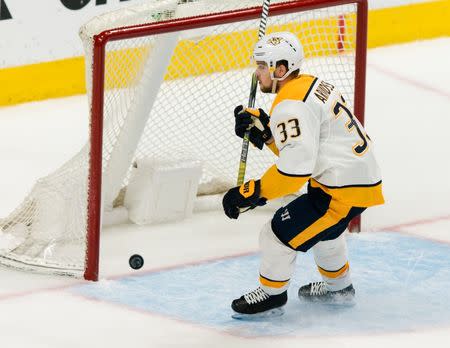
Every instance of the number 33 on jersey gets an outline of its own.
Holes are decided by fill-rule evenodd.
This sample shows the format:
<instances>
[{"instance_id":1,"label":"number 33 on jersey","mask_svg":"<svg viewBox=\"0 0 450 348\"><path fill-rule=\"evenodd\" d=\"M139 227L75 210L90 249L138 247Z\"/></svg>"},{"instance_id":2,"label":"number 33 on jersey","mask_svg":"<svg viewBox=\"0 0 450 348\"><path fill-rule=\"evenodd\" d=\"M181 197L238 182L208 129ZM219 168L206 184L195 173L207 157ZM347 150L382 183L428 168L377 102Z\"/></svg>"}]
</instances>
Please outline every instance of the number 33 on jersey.
<instances>
[{"instance_id":1,"label":"number 33 on jersey","mask_svg":"<svg viewBox=\"0 0 450 348\"><path fill-rule=\"evenodd\" d=\"M350 110L344 99L333 85L310 75L301 75L284 85L277 95L270 112L271 116L270 125L279 158L276 163L276 169L279 175L309 179L311 186L320 188L336 199L351 206L366 207L384 203L381 187L381 174L374 155L372 142L360 123Z\"/></svg>"}]
</instances>

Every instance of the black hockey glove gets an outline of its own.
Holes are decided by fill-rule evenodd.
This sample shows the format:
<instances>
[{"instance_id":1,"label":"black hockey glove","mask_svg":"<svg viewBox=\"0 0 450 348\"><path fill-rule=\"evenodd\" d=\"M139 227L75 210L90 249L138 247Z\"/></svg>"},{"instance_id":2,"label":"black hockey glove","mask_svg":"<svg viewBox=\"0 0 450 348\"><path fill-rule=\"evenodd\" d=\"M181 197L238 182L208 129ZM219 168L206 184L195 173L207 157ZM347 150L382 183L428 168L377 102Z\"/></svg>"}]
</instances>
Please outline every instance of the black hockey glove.
<instances>
[{"instance_id":1,"label":"black hockey glove","mask_svg":"<svg viewBox=\"0 0 450 348\"><path fill-rule=\"evenodd\" d=\"M234 112L235 120L235 131L236 135L242 138L244 137L244 133L250 128L250 134L249 141L258 148L262 149L265 142L269 140L272 136L272 134L269 125L270 117L261 109L256 109L244 108L241 104L235 108ZM254 117L260 120L261 125L254 124Z\"/></svg>"},{"instance_id":2,"label":"black hockey glove","mask_svg":"<svg viewBox=\"0 0 450 348\"><path fill-rule=\"evenodd\" d=\"M252 209L258 206L262 206L266 204L266 199L261 197L260 196L260 180L251 180L239 186L231 189L224 195L223 201L223 205L224 211L227 216L232 219L237 219L240 213L240 208L245 208Z\"/></svg>"}]
</instances>

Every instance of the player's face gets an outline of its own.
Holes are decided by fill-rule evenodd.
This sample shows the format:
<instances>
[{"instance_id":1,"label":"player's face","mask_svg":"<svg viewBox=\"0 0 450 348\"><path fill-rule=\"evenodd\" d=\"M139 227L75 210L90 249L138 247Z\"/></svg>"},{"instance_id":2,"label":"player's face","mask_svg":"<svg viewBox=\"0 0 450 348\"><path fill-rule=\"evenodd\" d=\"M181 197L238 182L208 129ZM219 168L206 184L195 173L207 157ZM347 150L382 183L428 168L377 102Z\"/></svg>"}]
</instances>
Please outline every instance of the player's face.
<instances>
[{"instance_id":1,"label":"player's face","mask_svg":"<svg viewBox=\"0 0 450 348\"><path fill-rule=\"evenodd\" d=\"M255 71L260 87L261 92L266 93L270 93L272 90L272 79L271 79L269 70L268 65L264 62L257 62L257 66Z\"/></svg>"}]
</instances>

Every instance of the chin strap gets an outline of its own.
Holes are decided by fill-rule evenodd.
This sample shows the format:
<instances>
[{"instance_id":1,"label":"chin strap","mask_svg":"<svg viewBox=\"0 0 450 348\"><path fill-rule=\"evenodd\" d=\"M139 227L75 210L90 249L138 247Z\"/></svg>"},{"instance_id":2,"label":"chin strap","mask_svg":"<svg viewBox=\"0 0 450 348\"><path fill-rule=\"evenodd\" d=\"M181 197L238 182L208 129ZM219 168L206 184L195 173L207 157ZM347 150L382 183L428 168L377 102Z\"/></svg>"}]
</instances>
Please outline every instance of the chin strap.
<instances>
[{"instance_id":1,"label":"chin strap","mask_svg":"<svg viewBox=\"0 0 450 348\"><path fill-rule=\"evenodd\" d=\"M271 93L276 93L277 85L278 81L282 81L284 80L290 75L291 71L288 71L284 76L276 78L275 79L273 71L270 76L273 82L272 83L272 89Z\"/></svg>"},{"instance_id":2,"label":"chin strap","mask_svg":"<svg viewBox=\"0 0 450 348\"><path fill-rule=\"evenodd\" d=\"M276 91L278 79L273 79L272 86L272 93L276 93Z\"/></svg>"}]
</instances>

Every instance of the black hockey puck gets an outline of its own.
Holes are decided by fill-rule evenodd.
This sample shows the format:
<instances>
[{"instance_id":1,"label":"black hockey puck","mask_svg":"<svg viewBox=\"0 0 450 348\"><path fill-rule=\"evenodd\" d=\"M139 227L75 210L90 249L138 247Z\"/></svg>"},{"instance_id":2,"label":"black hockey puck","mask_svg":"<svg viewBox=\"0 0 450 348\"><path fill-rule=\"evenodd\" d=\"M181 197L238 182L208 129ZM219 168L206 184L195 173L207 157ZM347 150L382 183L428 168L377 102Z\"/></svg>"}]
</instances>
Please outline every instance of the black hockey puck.
<instances>
[{"instance_id":1,"label":"black hockey puck","mask_svg":"<svg viewBox=\"0 0 450 348\"><path fill-rule=\"evenodd\" d=\"M144 260L142 256L137 254L133 254L129 259L129 264L131 268L136 270L141 268L143 266L144 262Z\"/></svg>"}]
</instances>

